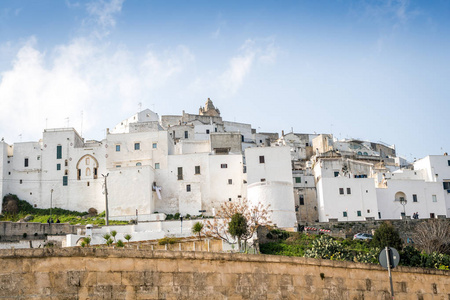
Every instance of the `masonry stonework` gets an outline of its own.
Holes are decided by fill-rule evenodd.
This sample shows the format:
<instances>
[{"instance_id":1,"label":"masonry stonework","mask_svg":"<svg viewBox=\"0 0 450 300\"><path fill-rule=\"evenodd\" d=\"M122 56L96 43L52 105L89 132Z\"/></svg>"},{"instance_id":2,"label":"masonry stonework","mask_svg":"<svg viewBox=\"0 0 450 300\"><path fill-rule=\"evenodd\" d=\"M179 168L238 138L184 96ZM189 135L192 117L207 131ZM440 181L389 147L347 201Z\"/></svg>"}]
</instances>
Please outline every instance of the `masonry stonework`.
<instances>
[{"instance_id":1,"label":"masonry stonework","mask_svg":"<svg viewBox=\"0 0 450 300\"><path fill-rule=\"evenodd\" d=\"M158 251L123 249L68 248L64 249L40 249L0 250L0 299L189 299L390 299L387 272L379 266L346 262L275 256L216 253ZM400 267L393 270L393 279L396 299L450 299L450 271L428 270L417 268Z\"/></svg>"}]
</instances>

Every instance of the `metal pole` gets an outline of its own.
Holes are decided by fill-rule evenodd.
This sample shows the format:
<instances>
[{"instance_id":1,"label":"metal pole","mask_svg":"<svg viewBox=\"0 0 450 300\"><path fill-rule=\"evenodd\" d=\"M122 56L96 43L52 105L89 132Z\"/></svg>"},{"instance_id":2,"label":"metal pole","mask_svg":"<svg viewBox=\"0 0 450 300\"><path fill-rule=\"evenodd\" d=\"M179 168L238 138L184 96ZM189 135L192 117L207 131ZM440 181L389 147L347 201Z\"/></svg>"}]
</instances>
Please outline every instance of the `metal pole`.
<instances>
[{"instance_id":1,"label":"metal pole","mask_svg":"<svg viewBox=\"0 0 450 300\"><path fill-rule=\"evenodd\" d=\"M103 178L104 176L105 193L105 222L106 226L109 226L109 218L108 203L108 199L107 182L107 178L109 174L108 172L106 175L102 174Z\"/></svg>"},{"instance_id":2,"label":"metal pole","mask_svg":"<svg viewBox=\"0 0 450 300\"><path fill-rule=\"evenodd\" d=\"M50 213L50 218L52 218L52 197L53 189L51 189L51 198Z\"/></svg>"},{"instance_id":3,"label":"metal pole","mask_svg":"<svg viewBox=\"0 0 450 300\"><path fill-rule=\"evenodd\" d=\"M389 247L386 246L385 251L386 249L386 253L387 263L388 271L390 283L391 293L392 299L394 299L394 293L392 279L390 263L390 252Z\"/></svg>"}]
</instances>

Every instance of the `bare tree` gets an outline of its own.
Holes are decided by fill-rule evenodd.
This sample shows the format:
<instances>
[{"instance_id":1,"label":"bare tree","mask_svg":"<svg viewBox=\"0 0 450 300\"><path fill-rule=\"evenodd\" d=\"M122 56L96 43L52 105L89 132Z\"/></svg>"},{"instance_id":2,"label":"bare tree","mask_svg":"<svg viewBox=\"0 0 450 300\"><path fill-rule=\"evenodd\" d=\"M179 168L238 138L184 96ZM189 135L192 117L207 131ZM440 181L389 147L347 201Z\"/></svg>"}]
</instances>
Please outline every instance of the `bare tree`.
<instances>
[{"instance_id":1,"label":"bare tree","mask_svg":"<svg viewBox=\"0 0 450 300\"><path fill-rule=\"evenodd\" d=\"M237 243L228 230L228 226L233 216L237 213L241 214L247 220L247 231L240 239L246 242L252 238L259 226L268 226L272 225L269 214L269 209L270 205L266 206L260 203L253 206L249 203L247 199L243 199L237 202L226 202L222 204L218 210L214 219L206 220L205 225L205 235L219 238L231 244Z\"/></svg>"},{"instance_id":2,"label":"bare tree","mask_svg":"<svg viewBox=\"0 0 450 300\"><path fill-rule=\"evenodd\" d=\"M414 240L416 247L423 250L429 254L433 252L446 253L450 253L450 220L446 220L432 219L417 225L415 229Z\"/></svg>"}]
</instances>

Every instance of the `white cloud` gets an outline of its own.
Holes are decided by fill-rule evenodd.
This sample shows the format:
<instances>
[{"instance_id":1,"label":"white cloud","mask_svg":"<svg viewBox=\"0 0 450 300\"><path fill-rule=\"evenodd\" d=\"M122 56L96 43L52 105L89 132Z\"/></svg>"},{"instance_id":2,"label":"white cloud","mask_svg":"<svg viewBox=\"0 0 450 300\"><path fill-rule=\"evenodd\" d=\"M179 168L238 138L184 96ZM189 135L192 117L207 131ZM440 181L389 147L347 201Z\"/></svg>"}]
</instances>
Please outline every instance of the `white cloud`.
<instances>
[{"instance_id":1,"label":"white cloud","mask_svg":"<svg viewBox=\"0 0 450 300\"><path fill-rule=\"evenodd\" d=\"M0 74L0 110L4 116L16 116L10 119L0 118L0 129L8 142L16 142L18 134L23 134L23 139L35 140L39 138L48 117L48 127L64 127L68 124L65 118L70 117L70 126L80 129L81 119L81 111L84 111L83 131L88 133L93 130L100 131L105 126L99 126L100 121L104 121L112 114L134 113L138 103L148 99L155 90L164 86L185 70L195 60L187 47L180 46L172 50L168 50L161 54L149 51L139 56L122 47L117 49L106 43L100 43L96 40L82 38L74 39L68 44L59 46L47 52L38 51L36 39L31 37L28 42L18 51L10 69ZM116 116L115 121L119 121Z\"/></svg>"},{"instance_id":2,"label":"white cloud","mask_svg":"<svg viewBox=\"0 0 450 300\"><path fill-rule=\"evenodd\" d=\"M88 13L95 18L95 21L104 28L109 27L114 27L116 23L115 19L115 15L121 11L124 0L112 0L108 1L102 0L97 0L99 1L94 1L86 5Z\"/></svg>"}]
</instances>

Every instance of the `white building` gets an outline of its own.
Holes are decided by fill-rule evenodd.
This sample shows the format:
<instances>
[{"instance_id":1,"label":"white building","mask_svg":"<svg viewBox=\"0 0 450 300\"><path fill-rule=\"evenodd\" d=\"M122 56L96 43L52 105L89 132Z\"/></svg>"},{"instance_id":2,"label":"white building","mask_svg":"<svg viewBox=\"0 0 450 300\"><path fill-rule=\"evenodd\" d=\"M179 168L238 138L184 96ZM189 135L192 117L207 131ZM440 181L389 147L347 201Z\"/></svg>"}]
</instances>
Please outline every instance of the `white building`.
<instances>
[{"instance_id":1,"label":"white building","mask_svg":"<svg viewBox=\"0 0 450 300\"><path fill-rule=\"evenodd\" d=\"M1 195L14 194L39 208L57 207L85 212L92 207L100 211L105 210L105 183L107 188L109 213L112 218L121 219L134 218L137 213L141 219L151 220L155 212L170 214L211 215L224 201L235 201L247 197L248 180L246 170L251 170L250 174L258 174L257 165L246 166L243 149L260 145L268 146L266 140L262 143L255 142L256 132L249 124L222 121L219 112L208 98L205 107L200 109L200 115L195 115L184 113L180 116L162 116L161 122L157 114L147 109L117 124L102 141L85 141L73 128L45 129L42 140L37 142L15 143L12 147L1 141L0 161ZM296 223L294 209L291 170L289 156L284 157L286 150L281 147L264 147L272 160L263 170L273 184L290 183L282 190L290 195L279 208L286 213L290 210L294 218L284 220L283 227L294 227ZM283 164L275 163L282 156ZM284 175L277 179L278 174Z\"/></svg>"}]
</instances>

